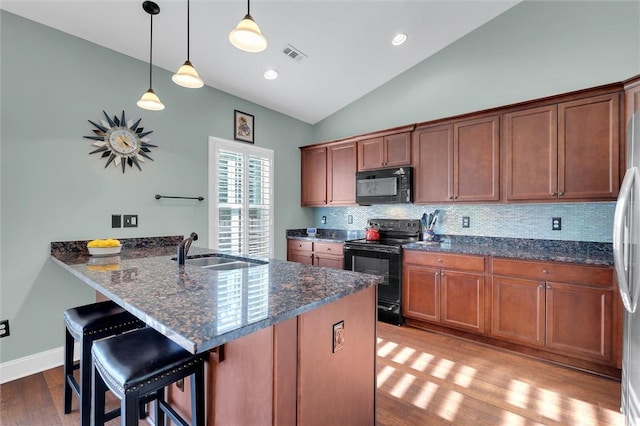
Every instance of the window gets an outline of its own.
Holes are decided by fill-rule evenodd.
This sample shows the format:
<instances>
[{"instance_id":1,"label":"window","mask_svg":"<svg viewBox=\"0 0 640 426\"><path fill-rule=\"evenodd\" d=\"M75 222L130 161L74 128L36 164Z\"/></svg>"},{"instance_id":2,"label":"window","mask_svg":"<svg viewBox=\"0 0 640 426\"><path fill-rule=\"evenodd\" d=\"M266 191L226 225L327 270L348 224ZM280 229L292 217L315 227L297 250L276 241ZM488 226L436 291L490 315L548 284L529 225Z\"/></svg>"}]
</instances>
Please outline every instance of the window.
<instances>
[{"instance_id":1,"label":"window","mask_svg":"<svg viewBox=\"0 0 640 426\"><path fill-rule=\"evenodd\" d=\"M273 254L273 187L272 183L273 151L248 144L228 141L209 137L209 239L211 247L225 253L235 253L248 254L269 259Z\"/></svg>"}]
</instances>

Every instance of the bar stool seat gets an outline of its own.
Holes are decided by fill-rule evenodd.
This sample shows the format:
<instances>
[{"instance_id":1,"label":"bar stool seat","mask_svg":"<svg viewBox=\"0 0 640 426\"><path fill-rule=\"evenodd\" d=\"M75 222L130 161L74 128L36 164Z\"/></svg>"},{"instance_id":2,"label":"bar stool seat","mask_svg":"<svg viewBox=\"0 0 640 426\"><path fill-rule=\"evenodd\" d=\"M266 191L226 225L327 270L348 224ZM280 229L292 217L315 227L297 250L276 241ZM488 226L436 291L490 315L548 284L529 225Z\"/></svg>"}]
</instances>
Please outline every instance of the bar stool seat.
<instances>
[{"instance_id":1,"label":"bar stool seat","mask_svg":"<svg viewBox=\"0 0 640 426\"><path fill-rule=\"evenodd\" d=\"M66 328L64 370L65 383L64 388L64 414L71 412L71 392L74 391L78 395L80 403L80 426L89 426L90 422L91 392L91 370L92 366L91 353L91 348L94 341L146 326L143 322L110 300L68 309L64 312L64 319ZM74 341L80 341L80 363L74 363ZM80 368L80 383L79 385L72 372Z\"/></svg>"},{"instance_id":2,"label":"bar stool seat","mask_svg":"<svg viewBox=\"0 0 640 426\"><path fill-rule=\"evenodd\" d=\"M120 400L121 425L138 425L140 402L151 394L155 402L156 426L163 426L165 413L176 424L187 425L186 421L170 406L166 403L164 395L165 387L186 377L191 376L191 400L192 426L205 426L204 387L204 362L208 357L208 353L192 354L150 327L138 330L93 343L92 350L93 368L93 415L95 425L104 425L105 392L110 389Z\"/></svg>"}]
</instances>

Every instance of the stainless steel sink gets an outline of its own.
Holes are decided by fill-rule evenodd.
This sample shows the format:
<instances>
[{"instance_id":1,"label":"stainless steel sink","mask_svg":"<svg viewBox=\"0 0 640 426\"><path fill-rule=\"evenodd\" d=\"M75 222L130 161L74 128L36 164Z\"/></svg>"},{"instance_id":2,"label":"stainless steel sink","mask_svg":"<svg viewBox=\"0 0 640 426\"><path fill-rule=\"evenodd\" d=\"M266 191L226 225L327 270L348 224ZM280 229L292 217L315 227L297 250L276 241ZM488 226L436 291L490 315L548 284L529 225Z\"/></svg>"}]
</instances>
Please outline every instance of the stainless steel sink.
<instances>
[{"instance_id":1,"label":"stainless steel sink","mask_svg":"<svg viewBox=\"0 0 640 426\"><path fill-rule=\"evenodd\" d=\"M215 253L217 254L197 255L188 256L185 260L185 264L191 265L203 268L219 270L229 270L247 268L266 264L269 262L254 259L250 259L241 257ZM176 257L171 259L175 261Z\"/></svg>"}]
</instances>

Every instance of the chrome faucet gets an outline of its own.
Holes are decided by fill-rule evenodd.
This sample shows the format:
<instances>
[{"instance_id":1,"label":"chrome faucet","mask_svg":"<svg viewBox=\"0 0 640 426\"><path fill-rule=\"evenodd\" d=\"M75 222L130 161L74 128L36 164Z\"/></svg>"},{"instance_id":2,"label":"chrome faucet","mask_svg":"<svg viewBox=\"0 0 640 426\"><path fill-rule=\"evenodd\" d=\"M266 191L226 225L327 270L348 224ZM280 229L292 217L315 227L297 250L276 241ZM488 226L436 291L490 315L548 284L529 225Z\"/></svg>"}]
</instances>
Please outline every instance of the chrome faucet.
<instances>
[{"instance_id":1,"label":"chrome faucet","mask_svg":"<svg viewBox=\"0 0 640 426\"><path fill-rule=\"evenodd\" d=\"M198 240L198 236L196 232L192 232L189 238L184 239L183 241L178 244L177 249L177 261L178 265L185 265L185 260L192 242Z\"/></svg>"}]
</instances>

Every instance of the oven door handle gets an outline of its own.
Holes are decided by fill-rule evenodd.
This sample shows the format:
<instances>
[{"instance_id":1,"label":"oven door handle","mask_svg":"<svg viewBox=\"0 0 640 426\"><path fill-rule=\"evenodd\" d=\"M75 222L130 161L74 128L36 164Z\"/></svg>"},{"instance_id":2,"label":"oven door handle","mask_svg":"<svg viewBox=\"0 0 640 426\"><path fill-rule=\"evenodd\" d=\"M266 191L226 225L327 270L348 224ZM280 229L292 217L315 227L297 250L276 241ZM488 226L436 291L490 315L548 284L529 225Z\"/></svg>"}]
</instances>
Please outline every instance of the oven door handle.
<instances>
[{"instance_id":1,"label":"oven door handle","mask_svg":"<svg viewBox=\"0 0 640 426\"><path fill-rule=\"evenodd\" d=\"M394 248L372 247L363 248L349 245L345 245L343 248L343 252L346 254L350 254L349 252L371 253L371 252L391 254L400 254L399 250Z\"/></svg>"}]
</instances>

